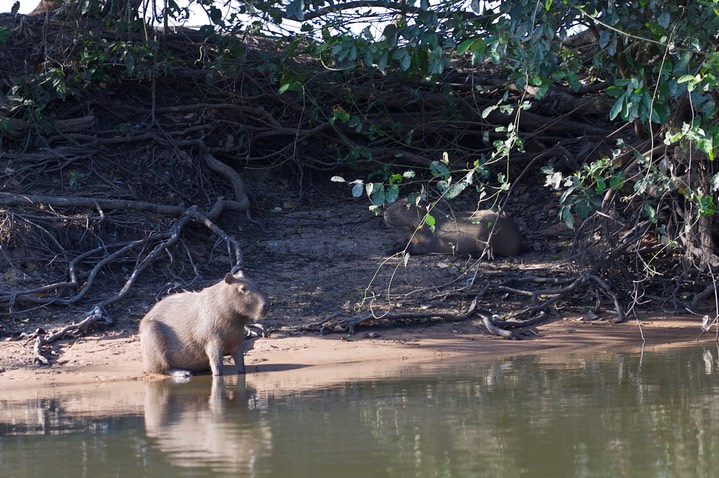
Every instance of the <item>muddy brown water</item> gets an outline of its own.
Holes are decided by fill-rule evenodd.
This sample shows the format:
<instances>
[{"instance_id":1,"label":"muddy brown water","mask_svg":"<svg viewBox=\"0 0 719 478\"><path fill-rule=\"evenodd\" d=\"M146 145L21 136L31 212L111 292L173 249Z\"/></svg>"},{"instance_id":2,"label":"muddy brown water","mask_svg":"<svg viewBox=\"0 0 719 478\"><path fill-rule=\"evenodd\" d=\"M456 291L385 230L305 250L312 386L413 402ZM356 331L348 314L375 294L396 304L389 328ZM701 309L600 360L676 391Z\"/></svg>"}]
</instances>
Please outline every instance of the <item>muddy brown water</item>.
<instances>
[{"instance_id":1,"label":"muddy brown water","mask_svg":"<svg viewBox=\"0 0 719 478\"><path fill-rule=\"evenodd\" d=\"M243 379L233 375L217 381L208 376L194 377L189 383L137 382L91 385L67 390L59 387L30 400L0 399L0 476L121 476L396 477L400 476L577 477L692 477L715 476L719 466L719 350L714 344L642 353L596 353L592 355L527 356L504 360L410 365L387 376L340 381L334 384L281 386L254 373Z\"/></svg>"}]
</instances>

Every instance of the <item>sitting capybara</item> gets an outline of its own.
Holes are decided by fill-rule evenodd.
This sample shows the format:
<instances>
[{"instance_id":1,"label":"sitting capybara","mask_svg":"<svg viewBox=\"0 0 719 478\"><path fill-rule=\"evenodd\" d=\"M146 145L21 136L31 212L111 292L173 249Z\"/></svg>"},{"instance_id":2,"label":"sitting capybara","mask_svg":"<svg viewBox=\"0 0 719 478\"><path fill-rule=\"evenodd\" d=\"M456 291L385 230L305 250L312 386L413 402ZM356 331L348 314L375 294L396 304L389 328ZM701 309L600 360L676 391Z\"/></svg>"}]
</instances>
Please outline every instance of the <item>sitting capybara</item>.
<instances>
[{"instance_id":1,"label":"sitting capybara","mask_svg":"<svg viewBox=\"0 0 719 478\"><path fill-rule=\"evenodd\" d=\"M145 371L149 373L170 373L174 370L193 372L211 370L213 375L221 375L223 355L232 355L238 373L245 373L243 346L245 335L245 326L248 322L258 320L266 316L269 305L268 297L240 271L233 275L228 273L221 282L197 292L184 292L168 296L155 305L141 321L139 329Z\"/></svg>"},{"instance_id":2,"label":"sitting capybara","mask_svg":"<svg viewBox=\"0 0 719 478\"><path fill-rule=\"evenodd\" d=\"M453 216L445 214L434 208L430 214L435 218L434 231L423 221L428 211L424 204L410 204L407 199L403 198L390 205L384 212L384 220L388 226L406 231L409 235L409 244L406 248L407 253L418 255L434 253L451 254L463 254L468 253L477 257L487 249L489 259L499 256L509 257L518 255L522 252L523 244L522 235L515 223L507 217L488 210L482 210L470 215ZM403 245L389 251L393 253L405 250Z\"/></svg>"}]
</instances>

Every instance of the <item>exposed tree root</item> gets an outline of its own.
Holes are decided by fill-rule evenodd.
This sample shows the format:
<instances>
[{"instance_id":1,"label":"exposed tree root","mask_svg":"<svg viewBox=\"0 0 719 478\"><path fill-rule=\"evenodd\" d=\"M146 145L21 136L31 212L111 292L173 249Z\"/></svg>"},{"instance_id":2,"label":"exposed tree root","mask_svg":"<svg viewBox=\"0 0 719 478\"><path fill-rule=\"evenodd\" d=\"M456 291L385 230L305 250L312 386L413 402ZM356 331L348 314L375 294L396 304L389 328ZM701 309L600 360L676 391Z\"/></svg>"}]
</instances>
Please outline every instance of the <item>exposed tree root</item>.
<instances>
[{"instance_id":1,"label":"exposed tree root","mask_svg":"<svg viewBox=\"0 0 719 478\"><path fill-rule=\"evenodd\" d=\"M356 327L360 325L384 324L401 322L408 323L431 320L455 322L464 321L474 317L480 317L488 333L511 340L518 340L536 333L529 328L548 320L552 315L553 307L561 301L571 301L576 295L594 291L610 299L614 309L613 313L616 317L611 321L620 322L624 320L623 310L617 298L605 281L593 274L585 272L565 281L568 285L553 289L526 290L501 284L497 285L485 285L480 292L476 294L466 311L461 313L431 312L398 312L390 311L383 313L374 312L350 317L342 317L338 312L317 321L285 329L294 332L307 331L316 332L321 335L338 332L352 335L356 333ZM530 305L510 312L505 318L480 307L483 302L496 303L496 294L508 294L529 299ZM444 293L438 302L445 302L448 296ZM599 308L602 301L598 301L595 308ZM545 282L538 279L538 283Z\"/></svg>"},{"instance_id":2,"label":"exposed tree root","mask_svg":"<svg viewBox=\"0 0 719 478\"><path fill-rule=\"evenodd\" d=\"M89 291L100 270L111 264L115 261L136 251L137 259L134 269L130 272L122 288L111 296L101 300L85 318L76 324L71 324L51 333L46 333L42 328L35 330L34 359L35 365L50 365L49 360L45 356L44 349L47 345L68 337L77 338L88 332L97 324L111 324L112 320L104 308L122 299L127 294L142 272L164 254L170 254L169 249L178 242L183 228L191 222L202 224L225 242L230 260L228 270L237 271L242 265L242 254L239 242L216 225L210 218L219 217L228 202L220 199L208 213L200 213L196 205L186 209L168 230L151 234L142 239L121 243L107 244L79 255L69 263L69 280L26 290L14 290L9 294L0 294L0 307L6 307L11 310L18 303L71 305L79 302ZM102 256L82 282L78 279L77 266L86 259L95 256Z\"/></svg>"},{"instance_id":3,"label":"exposed tree root","mask_svg":"<svg viewBox=\"0 0 719 478\"><path fill-rule=\"evenodd\" d=\"M88 293L100 271L109 265L132 254L136 256L135 265L121 289L114 295L99 302L98 307L105 307L123 298L142 272L164 254L168 254L171 247L177 244L184 226L192 222L202 224L225 242L230 260L227 266L228 270L236 270L242 266L242 254L239 242L216 225L211 219L220 215L226 204L221 198L209 212L203 213L195 206L185 209L177 220L166 230L150 234L138 240L106 244L79 254L68 263L69 280L48 284L37 288L14 290L9 293L0 293L0 307L11 309L19 303L72 305L78 303ZM92 257L101 257L81 280L77 271L78 265ZM68 201L62 201L66 206ZM147 207L147 203L140 206Z\"/></svg>"},{"instance_id":4,"label":"exposed tree root","mask_svg":"<svg viewBox=\"0 0 719 478\"><path fill-rule=\"evenodd\" d=\"M347 333L353 336L356 332L356 327L361 324L384 323L393 323L400 322L407 323L430 320L442 320L450 322L457 322L464 321L476 316L480 317L489 333L508 339L517 340L527 335L526 331L507 329L522 329L542 322L546 317L544 313L539 314L531 320L519 321L501 320L500 316L478 309L479 295L473 299L466 311L460 314L433 312L387 312L383 314L370 313L351 317L339 317L340 314L333 314L320 320L295 327L287 327L282 330L293 332L300 332L305 331L316 332L322 335L330 333Z\"/></svg>"}]
</instances>

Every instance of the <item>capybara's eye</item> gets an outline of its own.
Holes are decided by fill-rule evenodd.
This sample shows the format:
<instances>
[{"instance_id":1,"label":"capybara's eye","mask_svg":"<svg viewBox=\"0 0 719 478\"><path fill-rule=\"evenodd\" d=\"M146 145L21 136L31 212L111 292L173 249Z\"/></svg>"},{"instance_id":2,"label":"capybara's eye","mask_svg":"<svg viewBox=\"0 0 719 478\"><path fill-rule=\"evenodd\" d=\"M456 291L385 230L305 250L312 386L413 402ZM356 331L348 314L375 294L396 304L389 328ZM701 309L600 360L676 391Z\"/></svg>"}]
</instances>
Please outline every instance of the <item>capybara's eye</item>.
<instances>
[{"instance_id":1,"label":"capybara's eye","mask_svg":"<svg viewBox=\"0 0 719 478\"><path fill-rule=\"evenodd\" d=\"M242 284L238 286L238 291L242 293L246 293L247 292L247 288L246 285Z\"/></svg>"}]
</instances>

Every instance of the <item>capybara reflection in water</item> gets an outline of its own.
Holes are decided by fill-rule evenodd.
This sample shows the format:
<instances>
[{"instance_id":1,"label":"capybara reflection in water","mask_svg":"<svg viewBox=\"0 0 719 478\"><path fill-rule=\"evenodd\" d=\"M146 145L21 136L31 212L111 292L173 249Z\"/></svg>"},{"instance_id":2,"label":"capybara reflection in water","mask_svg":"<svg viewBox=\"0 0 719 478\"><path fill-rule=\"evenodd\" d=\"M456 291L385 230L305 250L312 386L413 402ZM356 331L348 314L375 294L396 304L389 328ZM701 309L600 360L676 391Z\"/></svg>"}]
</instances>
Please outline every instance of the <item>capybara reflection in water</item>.
<instances>
[{"instance_id":1,"label":"capybara reflection in water","mask_svg":"<svg viewBox=\"0 0 719 478\"><path fill-rule=\"evenodd\" d=\"M423 221L428 212L426 205L410 203L406 197L390 205L384 212L384 220L388 226L405 231L409 236L409 243L406 249L408 253L418 255L435 253L450 254L470 254L477 257L487 250L490 259L496 256L512 257L521 254L523 247L523 238L521 232L513 221L504 215L488 210L477 211L473 214L451 215L445 214L434 208L430 212L435 221L434 230ZM395 253L404 250L406 246L402 245L389 251Z\"/></svg>"},{"instance_id":2,"label":"capybara reflection in water","mask_svg":"<svg viewBox=\"0 0 719 478\"><path fill-rule=\"evenodd\" d=\"M145 371L149 373L172 373L176 371L201 372L210 369L213 375L222 375L223 355L232 355L238 373L245 373L243 346L245 335L245 325L251 321L256 321L266 316L269 308L269 299L241 272L234 274L227 274L221 282L197 292L184 292L168 296L155 305L141 321L139 329Z\"/></svg>"}]
</instances>

